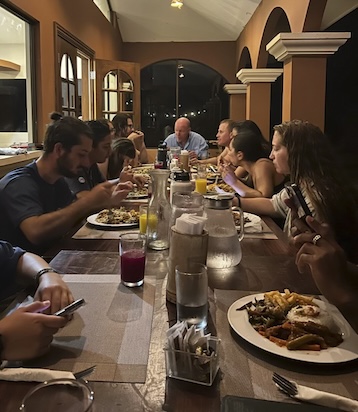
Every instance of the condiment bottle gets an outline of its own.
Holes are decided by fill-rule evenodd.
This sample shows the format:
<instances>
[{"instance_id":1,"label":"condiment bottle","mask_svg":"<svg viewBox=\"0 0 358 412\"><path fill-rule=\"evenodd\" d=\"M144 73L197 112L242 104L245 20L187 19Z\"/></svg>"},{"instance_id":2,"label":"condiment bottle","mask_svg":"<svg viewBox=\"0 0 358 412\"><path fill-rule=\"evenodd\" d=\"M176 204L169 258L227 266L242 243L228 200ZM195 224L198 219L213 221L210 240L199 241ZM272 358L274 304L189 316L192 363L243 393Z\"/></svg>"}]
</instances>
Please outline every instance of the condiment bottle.
<instances>
[{"instance_id":1,"label":"condiment bottle","mask_svg":"<svg viewBox=\"0 0 358 412\"><path fill-rule=\"evenodd\" d=\"M170 202L172 205L173 199L173 197L176 192L191 192L192 190L192 183L190 182L190 178L189 173L184 171L179 171L181 172L174 172L174 174L173 178L171 182L170 191Z\"/></svg>"},{"instance_id":2,"label":"condiment bottle","mask_svg":"<svg viewBox=\"0 0 358 412\"><path fill-rule=\"evenodd\" d=\"M158 146L157 155L155 166L155 168L160 169L167 169L167 144L162 141L161 140Z\"/></svg>"}]
</instances>

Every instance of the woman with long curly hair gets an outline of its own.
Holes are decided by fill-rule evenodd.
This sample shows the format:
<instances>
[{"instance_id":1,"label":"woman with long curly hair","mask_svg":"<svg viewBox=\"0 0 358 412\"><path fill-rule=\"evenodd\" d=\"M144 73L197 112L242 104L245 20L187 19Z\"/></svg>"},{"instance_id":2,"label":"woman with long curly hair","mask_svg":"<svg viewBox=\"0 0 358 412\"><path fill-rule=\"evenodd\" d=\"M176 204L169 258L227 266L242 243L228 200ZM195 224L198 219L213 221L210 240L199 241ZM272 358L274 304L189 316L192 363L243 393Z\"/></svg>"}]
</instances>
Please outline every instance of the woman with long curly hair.
<instances>
[{"instance_id":1,"label":"woman with long curly hair","mask_svg":"<svg viewBox=\"0 0 358 412\"><path fill-rule=\"evenodd\" d=\"M329 223L333 230L337 241L350 257L358 253L357 243L358 239L357 233L358 227L358 208L357 195L355 190L336 163L327 138L318 127L310 123L298 120L294 120L275 126L270 157L278 173L290 176L290 180L299 187L313 216L319 221ZM285 232L289 235L291 231L291 210L286 204L286 200L289 196L288 192L284 189L270 199L261 198L249 199L241 199L241 207L246 211L263 215L268 215L275 218L285 218Z\"/></svg>"}]
</instances>

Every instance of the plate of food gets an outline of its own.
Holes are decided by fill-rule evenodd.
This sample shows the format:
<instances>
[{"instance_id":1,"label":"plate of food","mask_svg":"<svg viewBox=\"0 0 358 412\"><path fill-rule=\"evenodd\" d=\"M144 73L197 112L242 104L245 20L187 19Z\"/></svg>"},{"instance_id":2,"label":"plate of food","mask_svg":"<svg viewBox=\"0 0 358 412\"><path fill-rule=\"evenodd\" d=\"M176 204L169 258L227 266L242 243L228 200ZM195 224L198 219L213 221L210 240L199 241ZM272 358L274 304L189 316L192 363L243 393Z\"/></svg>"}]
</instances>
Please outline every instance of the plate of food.
<instances>
[{"instance_id":1,"label":"plate of food","mask_svg":"<svg viewBox=\"0 0 358 412\"><path fill-rule=\"evenodd\" d=\"M253 345L263 350L282 357L299 361L326 364L342 363L352 361L358 358L358 336L336 307L323 300L298 294L285 289L284 293L274 291L246 296L233 303L228 310L228 320L230 325L237 334Z\"/></svg>"},{"instance_id":2,"label":"plate of food","mask_svg":"<svg viewBox=\"0 0 358 412\"><path fill-rule=\"evenodd\" d=\"M214 183L207 185L207 192L221 193L225 192L226 193L234 193L235 191L231 186L225 183ZM218 188L219 190L216 189Z\"/></svg>"},{"instance_id":3,"label":"plate of food","mask_svg":"<svg viewBox=\"0 0 358 412\"><path fill-rule=\"evenodd\" d=\"M249 212L244 212L244 227L245 231L249 231L258 232L262 231L262 221L260 217L254 214L248 213ZM239 230L240 230L240 214L241 212L234 207L232 210L233 218L235 223L235 227Z\"/></svg>"},{"instance_id":4,"label":"plate of food","mask_svg":"<svg viewBox=\"0 0 358 412\"><path fill-rule=\"evenodd\" d=\"M128 193L127 198L128 199L136 199L147 198L148 196L148 188L146 187L144 187L140 189L136 188L134 188L134 190Z\"/></svg>"},{"instance_id":5,"label":"plate of food","mask_svg":"<svg viewBox=\"0 0 358 412\"><path fill-rule=\"evenodd\" d=\"M94 226L110 228L122 228L135 227L139 225L139 212L135 210L128 210L123 207L117 208L105 209L97 213L87 217L87 222Z\"/></svg>"},{"instance_id":6,"label":"plate of food","mask_svg":"<svg viewBox=\"0 0 358 412\"><path fill-rule=\"evenodd\" d=\"M154 165L149 165L145 166L135 167L131 169L131 172L135 173L133 174L149 175L149 172L153 170L154 170Z\"/></svg>"}]
</instances>

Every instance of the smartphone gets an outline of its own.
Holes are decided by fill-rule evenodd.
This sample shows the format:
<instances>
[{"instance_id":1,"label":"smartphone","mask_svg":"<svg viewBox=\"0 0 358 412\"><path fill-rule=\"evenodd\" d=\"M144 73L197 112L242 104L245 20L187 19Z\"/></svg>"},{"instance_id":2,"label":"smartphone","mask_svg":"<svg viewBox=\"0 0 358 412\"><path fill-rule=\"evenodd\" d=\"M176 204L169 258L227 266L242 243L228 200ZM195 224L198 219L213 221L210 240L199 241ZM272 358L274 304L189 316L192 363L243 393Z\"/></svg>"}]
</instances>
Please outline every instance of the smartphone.
<instances>
[{"instance_id":1,"label":"smartphone","mask_svg":"<svg viewBox=\"0 0 358 412\"><path fill-rule=\"evenodd\" d=\"M82 306L86 303L84 299L83 298L75 301L69 305L65 307L54 313L54 315L59 316L67 316L71 314Z\"/></svg>"},{"instance_id":2,"label":"smartphone","mask_svg":"<svg viewBox=\"0 0 358 412\"><path fill-rule=\"evenodd\" d=\"M295 205L297 209L297 211L299 218L304 218L307 216L312 216L312 214L303 196L301 191L297 185L293 183L288 185L287 184L286 189L290 198L293 199Z\"/></svg>"}]
</instances>

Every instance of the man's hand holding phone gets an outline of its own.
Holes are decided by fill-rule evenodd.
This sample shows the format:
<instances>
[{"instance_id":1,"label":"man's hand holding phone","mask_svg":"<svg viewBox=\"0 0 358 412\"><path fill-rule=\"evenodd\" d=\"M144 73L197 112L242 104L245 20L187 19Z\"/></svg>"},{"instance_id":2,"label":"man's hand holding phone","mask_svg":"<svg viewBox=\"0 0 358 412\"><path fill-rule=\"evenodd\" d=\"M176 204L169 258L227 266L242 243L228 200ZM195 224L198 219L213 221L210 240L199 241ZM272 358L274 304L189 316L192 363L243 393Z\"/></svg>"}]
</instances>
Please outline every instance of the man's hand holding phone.
<instances>
[{"instance_id":1,"label":"man's hand holding phone","mask_svg":"<svg viewBox=\"0 0 358 412\"><path fill-rule=\"evenodd\" d=\"M83 298L75 301L69 305L54 313L55 316L59 316L66 317L71 315L78 309L86 303L84 299Z\"/></svg>"}]
</instances>

